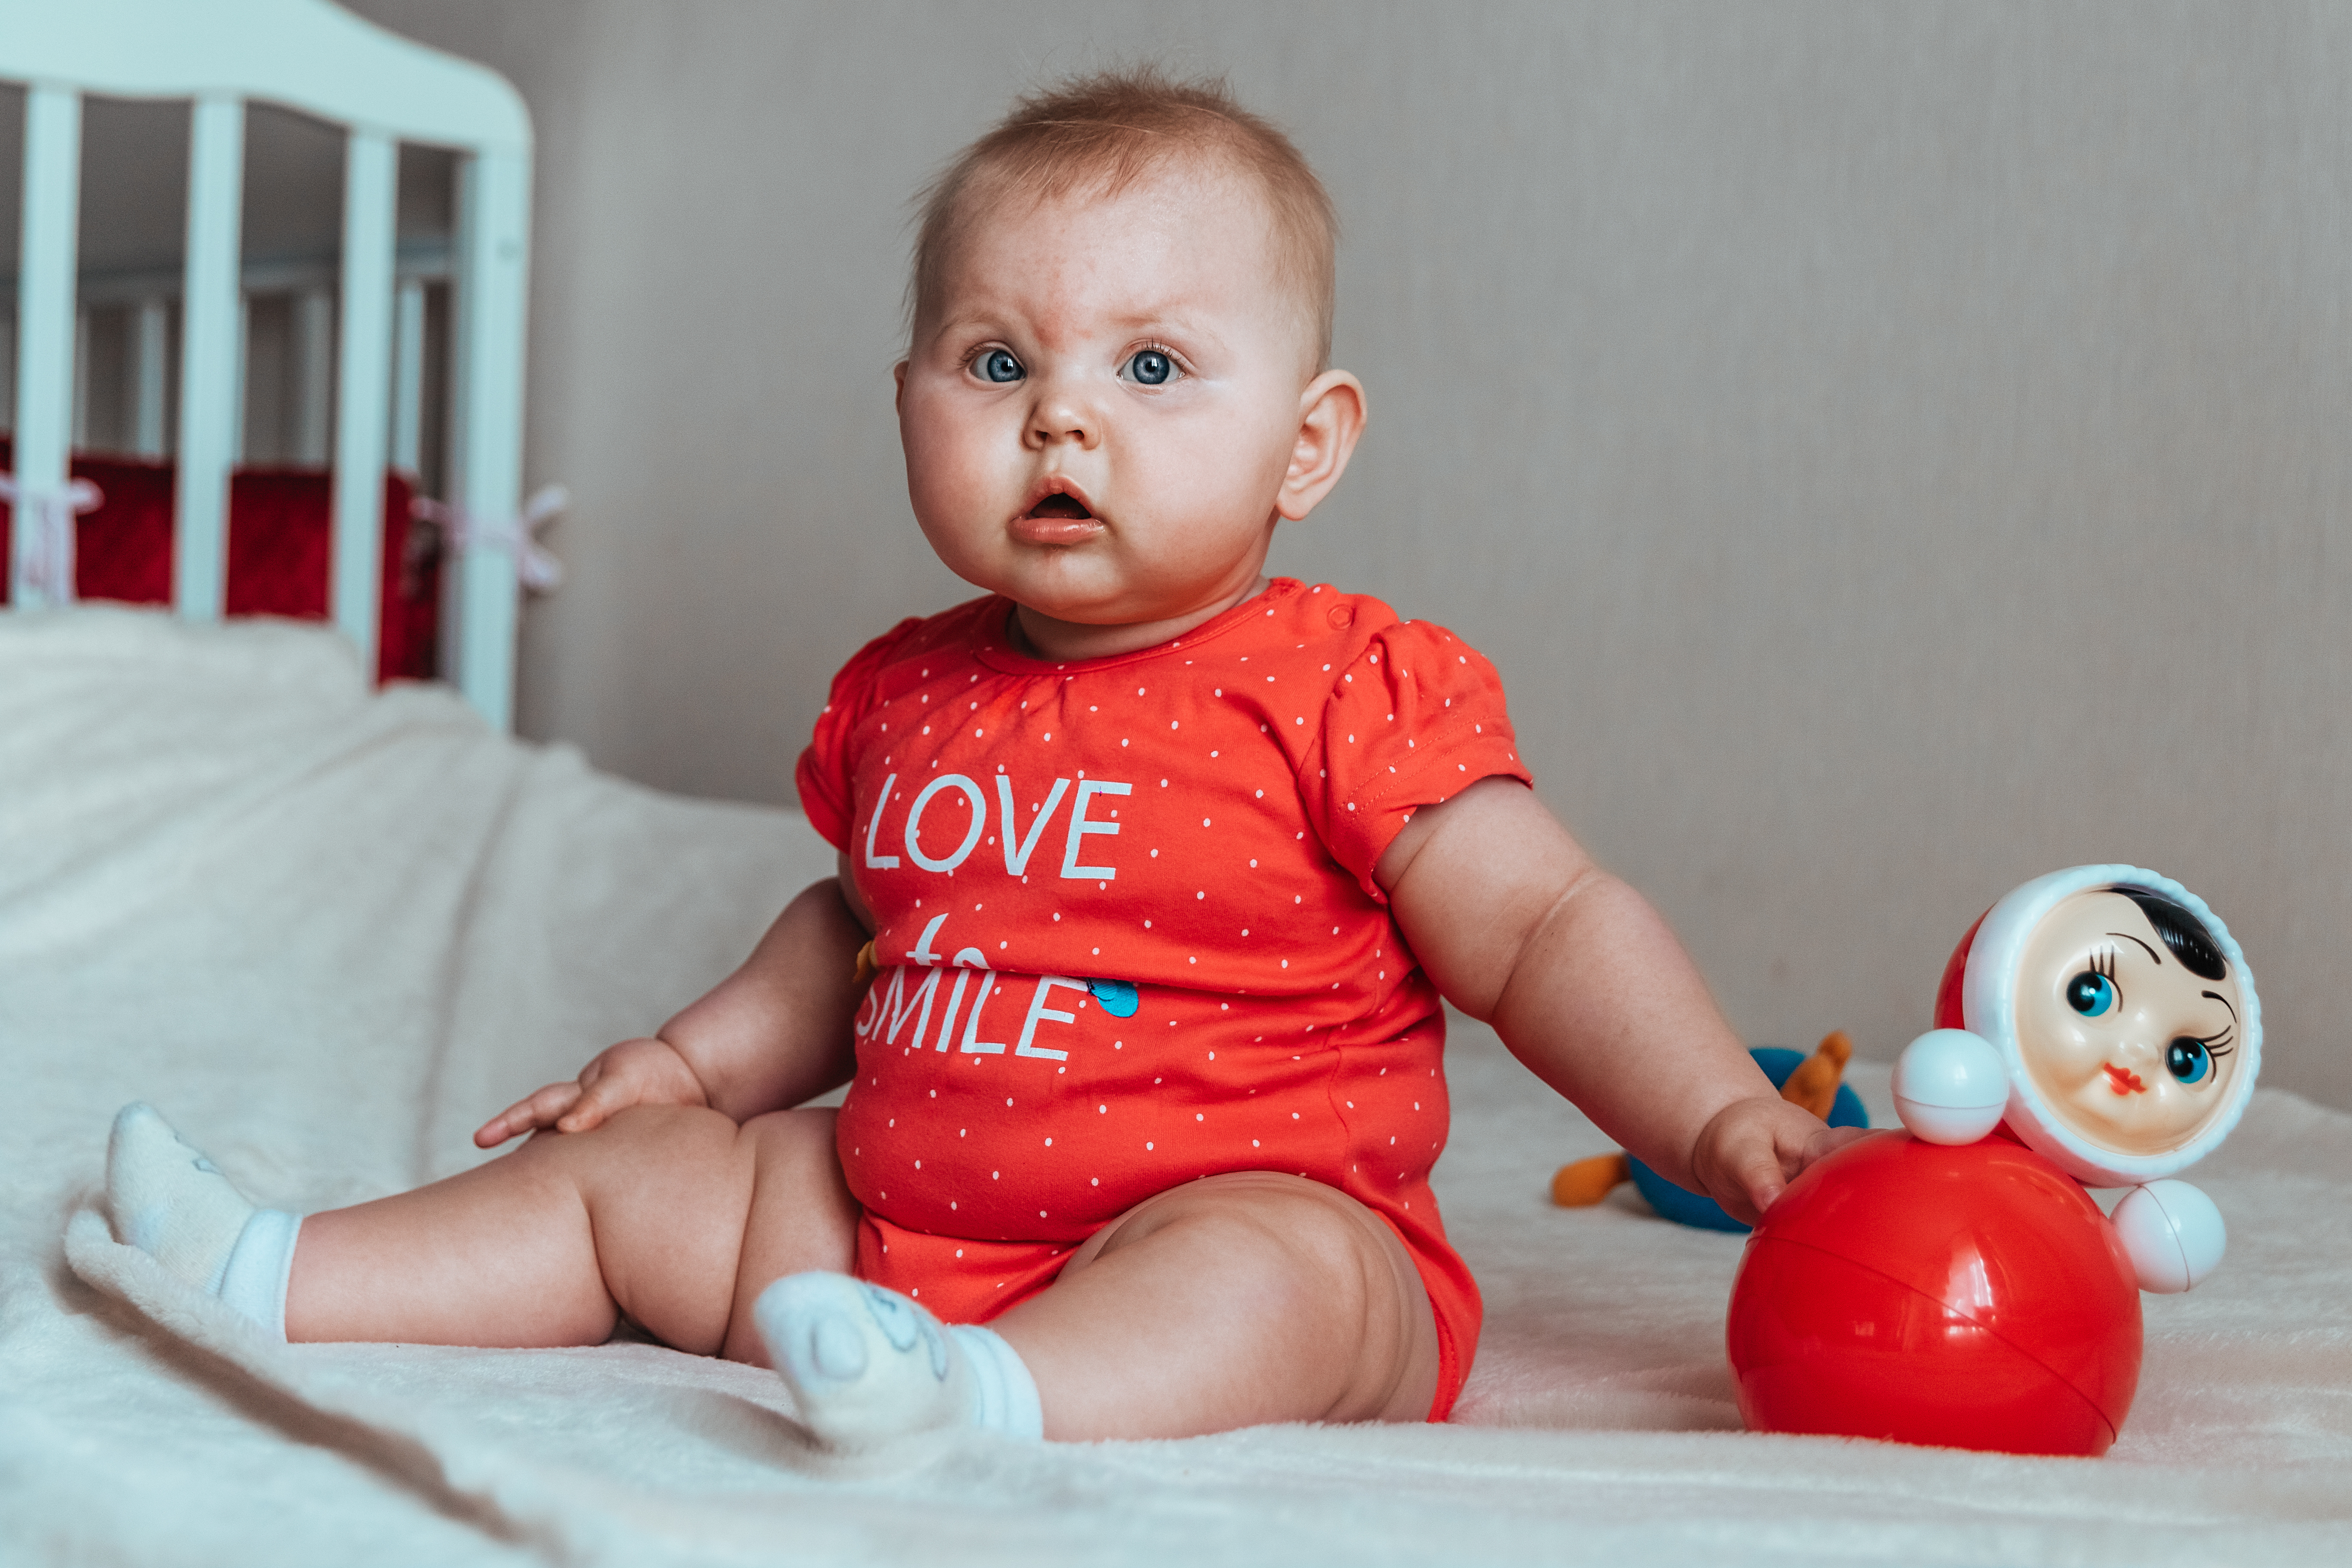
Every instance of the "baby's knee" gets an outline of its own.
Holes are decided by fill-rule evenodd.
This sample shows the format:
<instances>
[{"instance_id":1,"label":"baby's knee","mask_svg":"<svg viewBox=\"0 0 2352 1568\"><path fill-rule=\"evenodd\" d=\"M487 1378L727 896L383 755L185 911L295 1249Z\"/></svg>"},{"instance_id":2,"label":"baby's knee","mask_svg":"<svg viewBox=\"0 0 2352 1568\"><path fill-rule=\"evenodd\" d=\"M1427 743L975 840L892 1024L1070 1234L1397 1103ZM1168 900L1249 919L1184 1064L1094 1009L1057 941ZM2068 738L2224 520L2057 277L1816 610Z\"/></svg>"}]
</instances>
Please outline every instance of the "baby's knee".
<instances>
[{"instance_id":1,"label":"baby's knee","mask_svg":"<svg viewBox=\"0 0 2352 1568\"><path fill-rule=\"evenodd\" d=\"M1173 1190L1134 1215L1132 1236L1113 1240L1134 1242L1163 1229L1192 1230L1230 1268L1255 1278L1255 1289L1279 1297L1300 1291L1326 1302L1365 1308L1395 1274L1387 1252L1402 1248L1379 1218L1342 1192L1306 1178L1275 1173L1235 1173L1195 1182Z\"/></svg>"}]
</instances>

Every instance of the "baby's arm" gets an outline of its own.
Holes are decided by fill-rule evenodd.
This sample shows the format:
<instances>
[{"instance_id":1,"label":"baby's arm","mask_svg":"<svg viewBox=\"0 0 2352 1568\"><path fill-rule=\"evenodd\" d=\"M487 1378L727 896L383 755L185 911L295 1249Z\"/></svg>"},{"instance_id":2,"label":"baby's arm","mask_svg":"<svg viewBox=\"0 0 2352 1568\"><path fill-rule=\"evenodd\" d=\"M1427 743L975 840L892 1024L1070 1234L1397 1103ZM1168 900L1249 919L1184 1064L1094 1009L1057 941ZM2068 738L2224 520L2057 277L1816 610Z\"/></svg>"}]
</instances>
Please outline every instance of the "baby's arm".
<instances>
[{"instance_id":1,"label":"baby's arm","mask_svg":"<svg viewBox=\"0 0 2352 1568\"><path fill-rule=\"evenodd\" d=\"M1454 1005L1495 1027L1517 1057L1643 1161L1676 1184L1705 1191L1736 1217L1752 1222L1804 1165L1849 1139L1780 1097L1717 1011L1695 967L1665 922L1638 893L1595 865L1528 787L1496 777L1417 813L1380 859L1375 873L1419 962Z\"/></svg>"},{"instance_id":2,"label":"baby's arm","mask_svg":"<svg viewBox=\"0 0 2352 1568\"><path fill-rule=\"evenodd\" d=\"M814 884L786 906L740 969L649 1037L620 1042L590 1061L575 1081L545 1086L493 1118L474 1135L483 1148L547 1126L567 1132L593 1129L620 1109L642 1103L709 1106L740 1121L769 1110L794 1106L846 1080L853 1069L851 1022L856 1006L856 953L867 938L870 918L858 907L845 859L839 878Z\"/></svg>"}]
</instances>

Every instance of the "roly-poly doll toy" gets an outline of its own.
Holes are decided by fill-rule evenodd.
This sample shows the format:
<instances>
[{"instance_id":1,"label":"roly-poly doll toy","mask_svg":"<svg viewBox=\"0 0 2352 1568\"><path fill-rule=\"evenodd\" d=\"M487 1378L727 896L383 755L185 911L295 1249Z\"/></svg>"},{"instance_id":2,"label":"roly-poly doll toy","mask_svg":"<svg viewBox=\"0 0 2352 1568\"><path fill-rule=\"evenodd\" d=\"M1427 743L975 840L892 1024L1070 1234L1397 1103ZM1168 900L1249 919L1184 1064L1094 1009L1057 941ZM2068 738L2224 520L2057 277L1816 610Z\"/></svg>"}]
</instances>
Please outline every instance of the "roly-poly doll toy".
<instances>
[{"instance_id":1,"label":"roly-poly doll toy","mask_svg":"<svg viewBox=\"0 0 2352 1568\"><path fill-rule=\"evenodd\" d=\"M2090 865L2040 877L2002 898L1959 943L1940 985L1934 1030L1913 1042L1897 1063L1892 1087L1905 1131L1868 1136L1820 1161L1788 1187L1752 1235L1734 1286L1727 1333L1740 1408L1750 1429L1854 1436L2020 1453L2098 1455L2116 1440L2136 1392L2143 1342L2138 1291L2181 1292L2201 1280L2221 1258L2225 1227L2211 1201L2175 1175L2213 1151L2235 1125L2253 1089L2262 1046L2259 1001L2238 945L2201 900L2173 880L2134 867ZM2084 1189L2130 1187L2109 1219Z\"/></svg>"}]
</instances>

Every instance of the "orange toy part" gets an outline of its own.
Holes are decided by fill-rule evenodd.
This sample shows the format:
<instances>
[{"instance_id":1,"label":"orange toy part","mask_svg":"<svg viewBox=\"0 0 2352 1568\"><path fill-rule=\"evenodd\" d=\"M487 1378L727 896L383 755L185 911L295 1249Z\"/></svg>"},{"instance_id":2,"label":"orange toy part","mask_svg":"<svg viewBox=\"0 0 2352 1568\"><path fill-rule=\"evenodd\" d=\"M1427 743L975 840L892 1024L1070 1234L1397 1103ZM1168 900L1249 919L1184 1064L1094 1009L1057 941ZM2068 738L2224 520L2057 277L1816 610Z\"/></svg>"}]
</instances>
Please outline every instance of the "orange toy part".
<instances>
[{"instance_id":1,"label":"orange toy part","mask_svg":"<svg viewBox=\"0 0 2352 1568\"><path fill-rule=\"evenodd\" d=\"M1616 1186L1631 1179L1626 1155L1621 1152L1582 1159L1561 1167L1556 1173L1551 1185L1552 1201L1559 1206L1590 1206L1598 1204Z\"/></svg>"},{"instance_id":2,"label":"orange toy part","mask_svg":"<svg viewBox=\"0 0 2352 1568\"><path fill-rule=\"evenodd\" d=\"M1796 1068L1780 1088L1782 1099L1825 1121L1831 1113L1844 1067L1853 1052L1851 1040L1843 1031L1833 1031L1822 1040L1814 1054Z\"/></svg>"}]
</instances>

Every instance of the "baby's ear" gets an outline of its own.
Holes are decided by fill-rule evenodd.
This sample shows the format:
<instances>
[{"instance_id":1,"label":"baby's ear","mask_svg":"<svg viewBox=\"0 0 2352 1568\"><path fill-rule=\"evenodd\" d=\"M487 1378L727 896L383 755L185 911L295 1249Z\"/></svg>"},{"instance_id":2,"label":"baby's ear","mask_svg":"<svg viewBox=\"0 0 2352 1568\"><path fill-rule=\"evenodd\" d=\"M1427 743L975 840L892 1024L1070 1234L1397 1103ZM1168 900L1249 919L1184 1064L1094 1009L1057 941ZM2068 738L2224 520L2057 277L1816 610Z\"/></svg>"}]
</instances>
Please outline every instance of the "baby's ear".
<instances>
[{"instance_id":1,"label":"baby's ear","mask_svg":"<svg viewBox=\"0 0 2352 1568\"><path fill-rule=\"evenodd\" d=\"M1290 521L1301 521L1337 484L1360 436L1367 416L1362 384L1349 372L1332 370L1317 377L1302 391L1299 423L1289 468L1276 501L1279 515Z\"/></svg>"},{"instance_id":2,"label":"baby's ear","mask_svg":"<svg viewBox=\"0 0 2352 1568\"><path fill-rule=\"evenodd\" d=\"M894 365L892 372L894 382L894 410L902 414L905 382L909 362L902 359Z\"/></svg>"}]
</instances>

